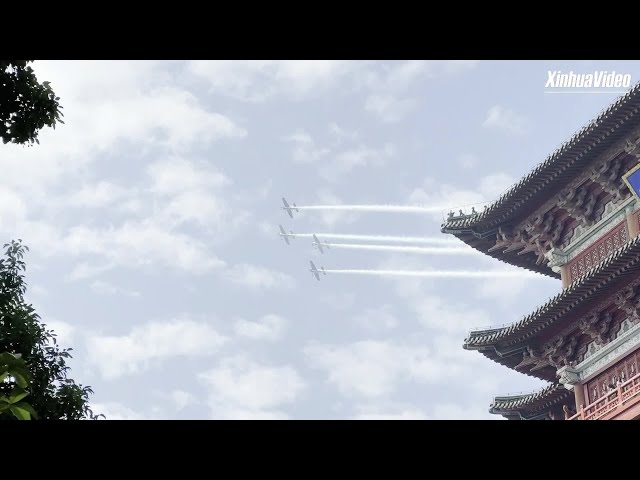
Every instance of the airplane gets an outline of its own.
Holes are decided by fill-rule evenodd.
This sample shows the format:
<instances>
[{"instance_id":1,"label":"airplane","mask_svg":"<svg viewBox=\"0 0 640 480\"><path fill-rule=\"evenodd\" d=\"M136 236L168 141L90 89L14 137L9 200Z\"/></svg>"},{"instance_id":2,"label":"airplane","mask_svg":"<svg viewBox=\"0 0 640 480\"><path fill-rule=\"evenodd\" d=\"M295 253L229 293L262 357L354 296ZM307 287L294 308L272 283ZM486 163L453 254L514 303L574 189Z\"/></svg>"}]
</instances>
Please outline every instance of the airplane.
<instances>
[{"instance_id":1,"label":"airplane","mask_svg":"<svg viewBox=\"0 0 640 480\"><path fill-rule=\"evenodd\" d=\"M327 249L331 246L327 243L321 243L315 234L313 234L314 243L312 245L316 246L320 252L321 253L323 254L324 252L323 247L326 247Z\"/></svg>"},{"instance_id":2,"label":"airplane","mask_svg":"<svg viewBox=\"0 0 640 480\"><path fill-rule=\"evenodd\" d=\"M325 276L326 274L326 273L323 267L320 267L320 270L317 269L315 265L311 260L310 263L311 267L310 271L315 277L319 282L320 278L319 273L322 272Z\"/></svg>"},{"instance_id":3,"label":"airplane","mask_svg":"<svg viewBox=\"0 0 640 480\"><path fill-rule=\"evenodd\" d=\"M295 209L296 212L300 212L299 211L296 207L297 207L295 203L294 202L293 207L290 206L284 197L282 199L284 206L285 207L282 207L288 214L292 219L293 217L292 211Z\"/></svg>"},{"instance_id":4,"label":"airplane","mask_svg":"<svg viewBox=\"0 0 640 480\"><path fill-rule=\"evenodd\" d=\"M286 233L282 225L279 225L280 232L279 234L287 244L288 245L290 245L290 242L288 237L290 237L294 240L295 236L291 230L290 233Z\"/></svg>"}]
</instances>

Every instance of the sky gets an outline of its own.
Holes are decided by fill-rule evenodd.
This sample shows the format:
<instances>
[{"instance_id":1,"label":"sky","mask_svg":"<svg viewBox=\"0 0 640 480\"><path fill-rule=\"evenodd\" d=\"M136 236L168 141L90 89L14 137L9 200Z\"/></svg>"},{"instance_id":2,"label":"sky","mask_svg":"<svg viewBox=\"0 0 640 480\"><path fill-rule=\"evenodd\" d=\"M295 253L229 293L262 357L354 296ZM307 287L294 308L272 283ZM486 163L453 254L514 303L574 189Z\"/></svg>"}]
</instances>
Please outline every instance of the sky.
<instances>
[{"instance_id":1,"label":"sky","mask_svg":"<svg viewBox=\"0 0 640 480\"><path fill-rule=\"evenodd\" d=\"M314 61L36 61L33 66L40 81L50 81L64 108L64 125L41 131L39 146L0 146L3 171L0 180L0 232L5 242L20 237L27 246L27 298L64 347L73 347L71 378L94 389L92 409L112 419L498 419L487 412L493 396L539 389L546 383L508 369L461 347L469 329L515 322L561 290L561 281L523 271L448 244L331 239L328 234L403 236L447 240L441 232L442 210L494 200L615 99L617 95L544 95L548 70L590 73L599 69L631 74L634 84L640 77L640 62L559 61ZM318 282L308 270L310 260L324 269L458 271L454 279L329 273ZM321 240L340 243L437 247L445 250L332 248L322 255L307 237L297 237L287 246L278 235L278 225L298 233L317 233ZM291 220L281 208L282 197L299 205L368 205L423 206L425 211L300 210Z\"/></svg>"}]
</instances>

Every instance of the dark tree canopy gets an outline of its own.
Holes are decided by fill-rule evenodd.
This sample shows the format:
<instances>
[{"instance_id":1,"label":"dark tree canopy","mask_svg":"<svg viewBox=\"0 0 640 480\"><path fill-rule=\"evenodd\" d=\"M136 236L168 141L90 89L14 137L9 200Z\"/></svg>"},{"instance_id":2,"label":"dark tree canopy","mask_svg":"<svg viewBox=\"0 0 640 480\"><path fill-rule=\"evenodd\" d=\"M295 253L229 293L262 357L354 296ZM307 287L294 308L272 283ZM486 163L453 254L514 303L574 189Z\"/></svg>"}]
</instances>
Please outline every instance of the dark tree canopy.
<instances>
[{"instance_id":1,"label":"dark tree canopy","mask_svg":"<svg viewBox=\"0 0 640 480\"><path fill-rule=\"evenodd\" d=\"M45 126L55 127L56 122L64 123L60 118L62 114L58 98L47 81L39 83L32 68L28 64L33 60L0 60L0 133L3 143L13 143L30 145L38 141L38 133Z\"/></svg>"},{"instance_id":2,"label":"dark tree canopy","mask_svg":"<svg viewBox=\"0 0 640 480\"><path fill-rule=\"evenodd\" d=\"M5 244L6 251L4 257L0 259L0 353L20 354L29 371L28 394L24 399L37 413L38 418L47 420L58 419L97 419L88 405L89 395L93 393L90 387L77 384L68 377L69 369L64 360L71 357L69 349L61 349L56 340L56 335L42 324L32 305L25 302L26 285L24 280L25 264L23 260L24 252L29 249L21 244L21 240ZM0 381L0 396L9 396L14 385ZM0 413L0 420L10 420L15 417L8 411Z\"/></svg>"}]
</instances>

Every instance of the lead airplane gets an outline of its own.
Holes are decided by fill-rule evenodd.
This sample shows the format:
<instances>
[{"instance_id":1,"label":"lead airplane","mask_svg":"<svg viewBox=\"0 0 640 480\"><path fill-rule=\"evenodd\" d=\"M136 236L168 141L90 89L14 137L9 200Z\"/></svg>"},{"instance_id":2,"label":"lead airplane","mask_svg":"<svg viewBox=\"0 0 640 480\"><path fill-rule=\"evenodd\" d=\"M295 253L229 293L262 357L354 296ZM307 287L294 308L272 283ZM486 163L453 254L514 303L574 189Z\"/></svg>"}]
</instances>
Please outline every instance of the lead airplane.
<instances>
[{"instance_id":1,"label":"lead airplane","mask_svg":"<svg viewBox=\"0 0 640 480\"><path fill-rule=\"evenodd\" d=\"M312 261L310 261L310 265L311 265L310 271L315 277L319 282L320 278L319 274L320 272L326 275L326 273L323 267L320 267L320 270L317 269L315 265Z\"/></svg>"},{"instance_id":2,"label":"lead airplane","mask_svg":"<svg viewBox=\"0 0 640 480\"><path fill-rule=\"evenodd\" d=\"M314 233L313 236L314 241L312 245L317 247L320 252L320 253L324 254L323 246L324 247L328 249L331 246L327 243L322 243Z\"/></svg>"},{"instance_id":3,"label":"lead airplane","mask_svg":"<svg viewBox=\"0 0 640 480\"><path fill-rule=\"evenodd\" d=\"M282 225L279 225L280 232L279 234L284 240L287 244L288 245L290 245L290 242L288 237L291 237L293 240L295 237L295 235L291 230L290 233L286 233Z\"/></svg>"},{"instance_id":4,"label":"lead airplane","mask_svg":"<svg viewBox=\"0 0 640 480\"><path fill-rule=\"evenodd\" d=\"M293 214L292 211L295 210L296 212L300 212L299 211L295 203L294 202L293 207L290 206L284 197L282 199L284 206L285 207L282 207L288 214L291 218L293 218Z\"/></svg>"}]
</instances>

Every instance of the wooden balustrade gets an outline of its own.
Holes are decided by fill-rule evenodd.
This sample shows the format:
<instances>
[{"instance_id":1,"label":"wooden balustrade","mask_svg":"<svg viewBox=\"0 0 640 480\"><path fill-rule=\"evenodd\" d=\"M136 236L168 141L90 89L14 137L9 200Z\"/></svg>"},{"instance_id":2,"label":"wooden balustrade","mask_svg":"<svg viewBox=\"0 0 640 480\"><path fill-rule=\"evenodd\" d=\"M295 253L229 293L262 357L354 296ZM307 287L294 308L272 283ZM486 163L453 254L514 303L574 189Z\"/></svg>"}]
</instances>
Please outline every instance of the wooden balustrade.
<instances>
[{"instance_id":1,"label":"wooden balustrade","mask_svg":"<svg viewBox=\"0 0 640 480\"><path fill-rule=\"evenodd\" d=\"M640 373L623 383L618 384L618 386L599 399L585 407L581 405L579 411L568 420L596 420L617 409L623 407L633 399L640 395ZM577 385L576 388L583 388Z\"/></svg>"}]
</instances>

